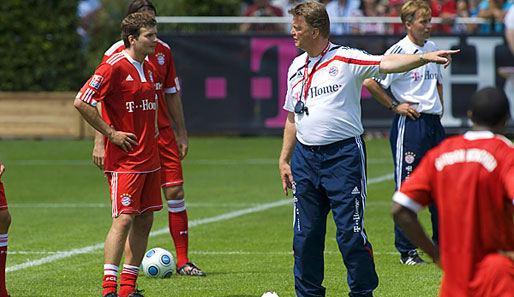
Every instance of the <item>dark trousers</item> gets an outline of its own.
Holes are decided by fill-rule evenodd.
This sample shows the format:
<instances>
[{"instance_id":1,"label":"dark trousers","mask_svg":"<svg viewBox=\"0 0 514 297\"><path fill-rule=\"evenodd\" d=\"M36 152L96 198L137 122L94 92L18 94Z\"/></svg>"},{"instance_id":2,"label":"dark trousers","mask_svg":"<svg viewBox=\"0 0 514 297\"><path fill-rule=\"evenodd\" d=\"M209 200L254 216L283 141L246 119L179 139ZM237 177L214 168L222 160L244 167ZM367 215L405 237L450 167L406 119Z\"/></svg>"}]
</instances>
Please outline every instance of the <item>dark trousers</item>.
<instances>
[{"instance_id":1,"label":"dark trousers","mask_svg":"<svg viewBox=\"0 0 514 297\"><path fill-rule=\"evenodd\" d=\"M347 281L351 291L348 296L372 296L372 292L378 285L378 280L373 259L372 246L368 240L364 227L364 212L366 200L366 154L364 142L361 137L355 137L324 146L306 146L298 143L295 148L291 162L293 176L295 183L294 192L294 237L293 242L295 287L297 296L301 297L314 296L325 296L325 289L322 285L324 274L324 255L327 215L331 209L337 229L336 237L343 260L347 270Z\"/></svg>"},{"instance_id":2,"label":"dark trousers","mask_svg":"<svg viewBox=\"0 0 514 297\"><path fill-rule=\"evenodd\" d=\"M390 142L395 168L395 177L396 189L398 189L403 181L407 179L420 162L423 156L432 148L438 145L446 136L444 129L441 124L439 115L422 114L418 119L413 120L403 115L396 115L391 126L390 138ZM399 228L395 222L394 226L395 236L395 247L404 257L409 251L417 248L406 236L404 232ZM432 240L438 245L438 216L435 204L428 207L431 214L432 229L433 233Z\"/></svg>"}]
</instances>

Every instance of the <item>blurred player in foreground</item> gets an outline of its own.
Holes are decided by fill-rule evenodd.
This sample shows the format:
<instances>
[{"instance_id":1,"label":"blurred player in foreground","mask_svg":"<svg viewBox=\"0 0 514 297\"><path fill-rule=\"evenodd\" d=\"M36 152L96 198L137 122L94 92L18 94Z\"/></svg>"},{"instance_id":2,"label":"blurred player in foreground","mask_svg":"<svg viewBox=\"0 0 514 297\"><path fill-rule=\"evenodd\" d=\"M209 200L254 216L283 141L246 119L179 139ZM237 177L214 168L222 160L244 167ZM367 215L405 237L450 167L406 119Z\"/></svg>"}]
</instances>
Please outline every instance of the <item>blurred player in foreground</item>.
<instances>
[{"instance_id":1,"label":"blurred player in foreground","mask_svg":"<svg viewBox=\"0 0 514 297\"><path fill-rule=\"evenodd\" d=\"M77 94L74 104L85 120L98 131L107 137L106 147L105 170L110 186L113 221L105 242L104 255L103 297L117 297L117 277L121 258L124 253L124 262L121 274L119 296L124 297L142 297L141 291L135 288L140 265L147 246L148 237L153 221L153 211L159 210L163 207L160 192L160 167L156 137L157 131L156 123L158 106L154 80L156 72L152 65L144 60L147 55L154 53L157 42L156 20L147 13L134 13L124 19L121 26L121 35L126 49L112 56L97 67L94 74ZM95 107L98 101L103 101L103 119Z\"/></svg>"},{"instance_id":2,"label":"blurred player in foreground","mask_svg":"<svg viewBox=\"0 0 514 297\"><path fill-rule=\"evenodd\" d=\"M364 227L364 213L367 194L366 173L366 150L362 135L364 131L362 126L360 100L363 79L374 77L383 77L385 73L408 71L428 63L449 64L449 55L459 51L440 51L417 54L400 54L380 56L371 55L363 51L331 43L329 39L330 20L323 4L311 1L298 4L288 12L293 16L291 33L296 47L306 51L294 59L288 70L288 88L283 108L288 112L284 128L283 143L279 161L279 167L284 193L292 187L295 210L293 247L295 260L294 269L296 294L301 297L308 296L325 296L326 291L322 284L324 276L324 256L327 216L331 209L337 229L336 238L348 272L347 282L350 288L349 296L372 296L372 292L378 285L378 277L375 270L372 248Z\"/></svg>"},{"instance_id":3,"label":"blurred player in foreground","mask_svg":"<svg viewBox=\"0 0 514 297\"><path fill-rule=\"evenodd\" d=\"M159 106L158 113L158 126L159 130L158 143L161 166L161 187L168 206L168 219L170 233L176 248L177 262L177 274L189 276L203 276L207 274L188 259L188 218L184 200L183 175L181 161L186 156L188 149L188 139L179 89L179 85L171 50L169 45L159 39L154 53L148 55L147 59L159 73L154 78L156 82ZM153 4L147 0L132 0L129 4L127 15L137 12L145 12L155 18L156 10ZM96 133L93 155L94 163L103 170L105 149L104 148L104 135ZM103 61L115 54L124 50L125 46L122 41L118 41L107 50L104 56ZM177 133L176 139L171 124L169 114L174 123Z\"/></svg>"},{"instance_id":4,"label":"blurred player in foreground","mask_svg":"<svg viewBox=\"0 0 514 297\"><path fill-rule=\"evenodd\" d=\"M0 159L0 297L7 297L9 296L6 289L5 278L5 269L7 252L8 238L8 230L11 223L11 217L8 208L5 193L4 187L1 181L1 177L5 171L5 167L2 161Z\"/></svg>"},{"instance_id":5,"label":"blurred player in foreground","mask_svg":"<svg viewBox=\"0 0 514 297\"><path fill-rule=\"evenodd\" d=\"M426 252L443 269L444 273L439 296L450 297L514 297L514 224L513 220L514 206L514 148L510 141L497 133L502 133L509 118L509 103L503 91L493 88L484 88L473 95L468 116L473 122L472 130L462 135L449 138L433 149L429 151L411 176L393 196L394 202L392 212L394 218L410 239ZM439 210L440 242L439 248L428 238L417 218L417 211L434 202Z\"/></svg>"},{"instance_id":6,"label":"blurred player in foreground","mask_svg":"<svg viewBox=\"0 0 514 297\"><path fill-rule=\"evenodd\" d=\"M401 188L401 183L409 177L427 151L440 143L446 136L444 128L440 122L443 112L443 93L441 69L440 65L430 63L404 73L389 74L383 79L366 79L363 84L378 101L396 113L391 127L390 142L395 168L395 177L396 189ZM411 0L403 5L401 11L401 20L407 32L406 36L387 50L386 55L395 53L408 54L420 54L437 50L437 46L429 39L431 32L431 9L428 2L424 0ZM411 243L395 222L394 226L395 238L395 247L401 254L400 263L409 265L428 264L418 256L415 244ZM429 208L431 215L433 242L438 243L438 224L436 207L432 205ZM396 100L391 99L384 90L390 87Z\"/></svg>"}]
</instances>

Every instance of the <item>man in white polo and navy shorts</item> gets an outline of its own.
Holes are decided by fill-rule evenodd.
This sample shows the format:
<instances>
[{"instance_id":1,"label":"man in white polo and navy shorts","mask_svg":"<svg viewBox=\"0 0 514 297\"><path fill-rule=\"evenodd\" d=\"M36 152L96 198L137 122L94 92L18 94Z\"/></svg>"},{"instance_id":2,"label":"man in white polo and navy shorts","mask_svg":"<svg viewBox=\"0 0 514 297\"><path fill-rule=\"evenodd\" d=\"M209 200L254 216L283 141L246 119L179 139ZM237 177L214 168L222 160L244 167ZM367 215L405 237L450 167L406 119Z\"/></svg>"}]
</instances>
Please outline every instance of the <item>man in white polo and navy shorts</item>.
<instances>
[{"instance_id":1,"label":"man in white polo and navy shorts","mask_svg":"<svg viewBox=\"0 0 514 297\"><path fill-rule=\"evenodd\" d=\"M288 114L284 129L283 144L279 162L279 167L284 191L287 196L287 189L292 187L294 203L294 237L293 241L295 286L297 296L325 296L325 289L322 285L324 274L324 261L323 256L327 215L331 209L337 228L336 238L348 272L347 280L350 290L349 296L372 296L372 292L378 285L378 277L375 270L372 248L365 231L363 218L366 200L366 152L362 136L363 132L360 102L362 83L364 79L372 77L383 77L382 73L407 71L430 62L449 64L448 55L459 51L442 51L426 53L422 55L400 55L374 56L363 51L333 44L329 40L330 21L324 5L318 2L305 2L297 5L288 12L293 15L291 34L296 46L305 51L292 62L288 72L288 87L284 107Z\"/></svg>"},{"instance_id":2,"label":"man in white polo and navy shorts","mask_svg":"<svg viewBox=\"0 0 514 297\"><path fill-rule=\"evenodd\" d=\"M363 84L377 100L396 113L391 127L390 141L395 167L395 176L396 190L398 190L404 180L408 179L411 174L427 151L436 146L445 138L445 132L440 120L444 111L443 104L443 92L440 65L430 63L408 72L391 74L387 75L385 79L367 79ZM407 32L406 36L387 50L386 55L399 53L404 54L420 54L437 50L436 45L429 39L431 31L431 9L425 0L411 0L404 4L401 11L401 18ZM417 246L412 243L401 229L395 222L394 226L395 236L395 246L401 255L399 263L408 265L427 264L417 253ZM433 204L429 208L432 224L432 240L438 245L438 217L436 208ZM390 87L396 100L391 99L384 90Z\"/></svg>"}]
</instances>

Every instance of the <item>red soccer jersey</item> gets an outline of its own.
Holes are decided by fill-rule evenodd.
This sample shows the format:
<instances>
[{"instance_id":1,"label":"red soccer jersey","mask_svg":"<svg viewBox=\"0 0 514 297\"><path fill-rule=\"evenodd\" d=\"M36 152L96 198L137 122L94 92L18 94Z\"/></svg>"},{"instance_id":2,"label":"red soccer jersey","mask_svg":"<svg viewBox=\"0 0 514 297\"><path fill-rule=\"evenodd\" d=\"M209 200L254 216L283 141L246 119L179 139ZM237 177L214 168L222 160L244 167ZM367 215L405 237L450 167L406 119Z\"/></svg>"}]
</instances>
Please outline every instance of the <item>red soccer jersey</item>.
<instances>
[{"instance_id":1,"label":"red soccer jersey","mask_svg":"<svg viewBox=\"0 0 514 297\"><path fill-rule=\"evenodd\" d=\"M158 77L155 77L156 81L156 86L158 97L159 106L158 113L158 127L161 128L169 127L171 124L168 116L167 107L164 94L167 93L176 93L179 89L178 77L177 76L174 64L171 50L168 44L160 40L159 39L155 49L155 53L147 57L148 60L158 72ZM111 56L116 53L120 52L125 49L123 41L118 41L109 48L105 53L103 59L103 63Z\"/></svg>"},{"instance_id":2,"label":"red soccer jersey","mask_svg":"<svg viewBox=\"0 0 514 297\"><path fill-rule=\"evenodd\" d=\"M468 132L463 136L448 138L426 155L408 180L401 184L400 192L395 193L394 201L415 211L434 202L436 203L439 213L441 263L444 274L440 294L445 297L474 296L469 284L477 271L477 265L487 254L496 253L500 250L514 250L514 226L513 219L514 207L513 203L514 193L514 149L509 140L486 131L480 132Z\"/></svg>"},{"instance_id":3,"label":"red soccer jersey","mask_svg":"<svg viewBox=\"0 0 514 297\"><path fill-rule=\"evenodd\" d=\"M153 78L155 70L151 64L146 62L139 63L134 60L124 51L114 55L98 66L94 74L79 91L77 98L94 106L98 101L102 101L102 111L104 120L116 130L133 133L137 136L138 145L134 147L134 151L125 152L118 146L112 143L107 138L105 157L105 172L150 172L159 169L160 165L159 161L155 127L156 93Z\"/></svg>"}]
</instances>

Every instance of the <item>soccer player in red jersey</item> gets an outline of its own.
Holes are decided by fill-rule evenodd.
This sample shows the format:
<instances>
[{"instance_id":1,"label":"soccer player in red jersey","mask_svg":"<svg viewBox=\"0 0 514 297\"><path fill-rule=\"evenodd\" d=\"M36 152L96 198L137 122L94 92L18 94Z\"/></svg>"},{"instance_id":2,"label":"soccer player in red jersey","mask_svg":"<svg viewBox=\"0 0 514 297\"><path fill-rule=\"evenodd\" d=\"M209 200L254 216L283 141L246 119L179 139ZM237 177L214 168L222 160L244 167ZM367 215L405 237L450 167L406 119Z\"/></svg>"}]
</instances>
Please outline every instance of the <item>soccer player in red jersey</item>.
<instances>
[{"instance_id":1,"label":"soccer player in red jersey","mask_svg":"<svg viewBox=\"0 0 514 297\"><path fill-rule=\"evenodd\" d=\"M122 37L126 50L114 55L99 65L94 74L77 94L74 104L87 122L106 137L105 170L110 186L113 221L105 242L104 260L103 297L116 297L118 267L124 253L124 265L121 273L119 297L135 297L144 296L135 287L141 261L146 249L148 237L153 221L153 211L162 209L162 201L160 197L160 166L156 136L157 98L154 80L156 72L152 65L144 60L147 55L154 53L157 42L156 20L147 13L137 13L127 16L123 21L121 27ZM102 118L95 106L99 101L103 101Z\"/></svg>"},{"instance_id":2,"label":"soccer player in red jersey","mask_svg":"<svg viewBox=\"0 0 514 297\"><path fill-rule=\"evenodd\" d=\"M159 101L158 120L159 134L158 139L159 153L161 165L161 186L168 205L168 217L170 233L175 245L177 257L177 272L182 275L195 276L205 276L206 274L188 259L188 218L184 200L183 179L181 160L185 158L188 148L188 140L181 100L179 93L179 84L174 64L171 50L169 45L159 39L154 54L148 55L147 59L155 68L159 74L156 85ZM149 0L132 0L129 4L127 14L138 12L146 12L155 17L156 11L154 6ZM104 135L97 133L95 139L95 146L93 152L93 159L95 164L102 169L104 164ZM119 41L111 46L106 52L103 59L104 61L113 55L126 49L123 42ZM168 113L173 121L177 132L176 139Z\"/></svg>"},{"instance_id":3,"label":"soccer player in red jersey","mask_svg":"<svg viewBox=\"0 0 514 297\"><path fill-rule=\"evenodd\" d=\"M485 88L473 95L468 116L473 122L473 129L463 135L449 138L433 149L426 155L410 177L393 196L394 203L392 213L397 222L410 238L424 250L444 272L439 296L448 297L514 297L514 147L509 140L497 134L503 131L509 116L509 104L504 92L494 88ZM417 219L416 212L434 202L439 210L440 228L440 244L439 248L428 238Z\"/></svg>"},{"instance_id":4,"label":"soccer player in red jersey","mask_svg":"<svg viewBox=\"0 0 514 297\"><path fill-rule=\"evenodd\" d=\"M0 296L1 297L7 297L9 296L6 289L5 280L5 268L7 252L8 238L8 231L11 221L11 217L8 208L5 193L4 187L0 179ZM0 159L0 178L5 170L5 166Z\"/></svg>"}]
</instances>

